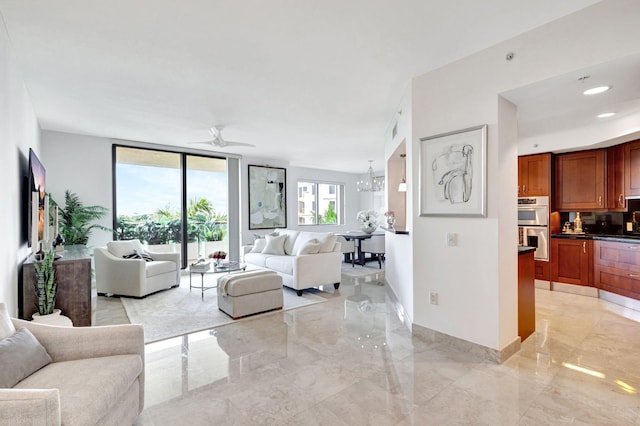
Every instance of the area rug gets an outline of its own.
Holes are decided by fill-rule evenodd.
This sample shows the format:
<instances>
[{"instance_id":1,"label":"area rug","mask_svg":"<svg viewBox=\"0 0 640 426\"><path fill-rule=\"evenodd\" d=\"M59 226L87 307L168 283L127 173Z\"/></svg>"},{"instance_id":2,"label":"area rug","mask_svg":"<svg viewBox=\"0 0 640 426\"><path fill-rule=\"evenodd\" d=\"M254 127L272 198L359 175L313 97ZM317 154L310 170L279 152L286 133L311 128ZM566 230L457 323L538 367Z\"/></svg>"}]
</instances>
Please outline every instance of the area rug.
<instances>
[{"instance_id":1,"label":"area rug","mask_svg":"<svg viewBox=\"0 0 640 426\"><path fill-rule=\"evenodd\" d=\"M353 266L349 263L343 263L341 269L341 274L352 277L360 277L377 273L384 272L384 263L381 270L377 262L373 262L362 266L357 264Z\"/></svg>"},{"instance_id":2,"label":"area rug","mask_svg":"<svg viewBox=\"0 0 640 426\"><path fill-rule=\"evenodd\" d=\"M189 281L183 277L181 286L150 295L142 299L126 298L122 296L121 301L132 324L143 324L145 332L145 344L193 332L200 331L220 326L237 321L249 319L279 311L274 311L249 317L235 321L218 309L217 300L217 289L211 289L204 292L204 300L201 300L201 290L194 288L189 292ZM313 293L313 289L306 291L299 297L296 292L287 287L283 287L283 310L288 310L326 301L328 299Z\"/></svg>"}]
</instances>

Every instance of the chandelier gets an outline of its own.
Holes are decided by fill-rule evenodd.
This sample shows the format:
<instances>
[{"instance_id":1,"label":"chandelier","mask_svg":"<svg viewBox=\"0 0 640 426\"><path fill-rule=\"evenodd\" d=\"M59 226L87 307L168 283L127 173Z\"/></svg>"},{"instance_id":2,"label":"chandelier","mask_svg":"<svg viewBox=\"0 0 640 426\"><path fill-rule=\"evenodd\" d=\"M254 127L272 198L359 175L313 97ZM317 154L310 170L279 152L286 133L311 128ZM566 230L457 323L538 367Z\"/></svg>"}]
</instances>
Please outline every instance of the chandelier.
<instances>
[{"instance_id":1,"label":"chandelier","mask_svg":"<svg viewBox=\"0 0 640 426\"><path fill-rule=\"evenodd\" d=\"M372 166L373 160L368 160L370 164L367 173L367 179L359 180L356 187L358 192L367 192L382 191L384 188L384 178L377 178L374 173Z\"/></svg>"}]
</instances>

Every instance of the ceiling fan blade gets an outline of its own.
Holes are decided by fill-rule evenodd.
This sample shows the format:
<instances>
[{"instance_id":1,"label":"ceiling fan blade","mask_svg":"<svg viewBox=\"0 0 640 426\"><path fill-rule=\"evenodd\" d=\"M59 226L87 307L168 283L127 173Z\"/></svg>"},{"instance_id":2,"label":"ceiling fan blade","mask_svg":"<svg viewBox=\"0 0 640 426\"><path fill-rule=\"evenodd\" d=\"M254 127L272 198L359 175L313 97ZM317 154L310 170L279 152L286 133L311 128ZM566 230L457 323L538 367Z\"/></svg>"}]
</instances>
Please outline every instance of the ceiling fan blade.
<instances>
[{"instance_id":1,"label":"ceiling fan blade","mask_svg":"<svg viewBox=\"0 0 640 426\"><path fill-rule=\"evenodd\" d=\"M223 142L225 146L241 146L252 147L256 147L256 145L248 143L241 142L227 141L226 140Z\"/></svg>"},{"instance_id":2,"label":"ceiling fan blade","mask_svg":"<svg viewBox=\"0 0 640 426\"><path fill-rule=\"evenodd\" d=\"M210 140L206 141L203 141L187 142L187 144L203 144L214 145L214 142Z\"/></svg>"}]
</instances>

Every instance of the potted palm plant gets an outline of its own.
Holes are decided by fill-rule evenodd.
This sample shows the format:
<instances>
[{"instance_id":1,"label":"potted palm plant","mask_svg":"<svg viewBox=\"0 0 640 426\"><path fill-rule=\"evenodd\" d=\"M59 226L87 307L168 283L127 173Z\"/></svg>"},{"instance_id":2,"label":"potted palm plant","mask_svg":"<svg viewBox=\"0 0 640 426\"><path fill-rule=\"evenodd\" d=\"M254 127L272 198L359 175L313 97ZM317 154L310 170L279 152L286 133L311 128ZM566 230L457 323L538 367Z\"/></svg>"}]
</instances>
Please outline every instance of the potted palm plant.
<instances>
[{"instance_id":1,"label":"potted palm plant","mask_svg":"<svg viewBox=\"0 0 640 426\"><path fill-rule=\"evenodd\" d=\"M90 235L95 228L109 232L113 230L93 222L102 218L109 212L107 208L100 206L84 206L77 194L66 190L64 207L59 207L59 232L63 240L65 245L87 245ZM53 201L53 206L58 205Z\"/></svg>"}]
</instances>

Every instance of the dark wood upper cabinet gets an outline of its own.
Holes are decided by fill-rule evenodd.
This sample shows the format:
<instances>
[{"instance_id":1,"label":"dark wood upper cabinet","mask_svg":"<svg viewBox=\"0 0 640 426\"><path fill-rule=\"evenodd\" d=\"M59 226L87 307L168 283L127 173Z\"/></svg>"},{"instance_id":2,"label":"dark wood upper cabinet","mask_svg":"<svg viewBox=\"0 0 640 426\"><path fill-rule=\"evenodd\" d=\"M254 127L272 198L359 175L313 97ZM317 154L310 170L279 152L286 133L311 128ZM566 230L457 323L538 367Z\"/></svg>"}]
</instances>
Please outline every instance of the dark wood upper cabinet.
<instances>
[{"instance_id":1,"label":"dark wood upper cabinet","mask_svg":"<svg viewBox=\"0 0 640 426\"><path fill-rule=\"evenodd\" d=\"M545 153L518 157L518 196L549 196L551 189L551 153Z\"/></svg>"},{"instance_id":2,"label":"dark wood upper cabinet","mask_svg":"<svg viewBox=\"0 0 640 426\"><path fill-rule=\"evenodd\" d=\"M606 163L607 157L605 148L557 155L555 159L556 177L556 192L555 196L556 210L567 211L597 211L606 209Z\"/></svg>"},{"instance_id":3,"label":"dark wood upper cabinet","mask_svg":"<svg viewBox=\"0 0 640 426\"><path fill-rule=\"evenodd\" d=\"M624 166L625 192L625 196L640 196L640 140L635 141L624 144Z\"/></svg>"},{"instance_id":4,"label":"dark wood upper cabinet","mask_svg":"<svg viewBox=\"0 0 640 426\"><path fill-rule=\"evenodd\" d=\"M625 197L625 145L617 145L607 149L607 209L610 211L627 211L627 201Z\"/></svg>"}]
</instances>

